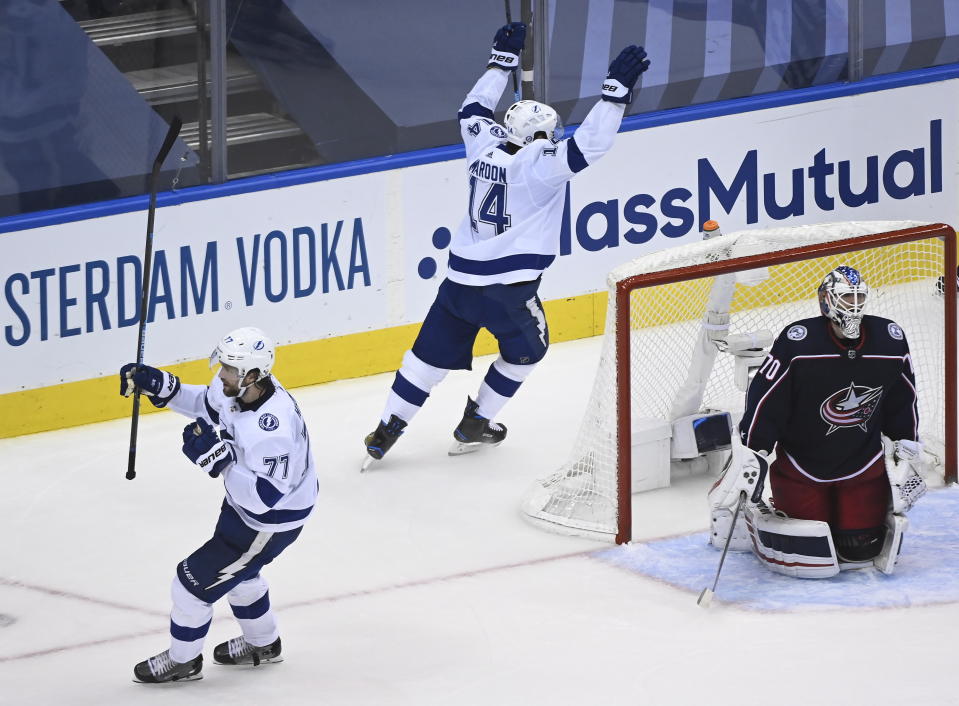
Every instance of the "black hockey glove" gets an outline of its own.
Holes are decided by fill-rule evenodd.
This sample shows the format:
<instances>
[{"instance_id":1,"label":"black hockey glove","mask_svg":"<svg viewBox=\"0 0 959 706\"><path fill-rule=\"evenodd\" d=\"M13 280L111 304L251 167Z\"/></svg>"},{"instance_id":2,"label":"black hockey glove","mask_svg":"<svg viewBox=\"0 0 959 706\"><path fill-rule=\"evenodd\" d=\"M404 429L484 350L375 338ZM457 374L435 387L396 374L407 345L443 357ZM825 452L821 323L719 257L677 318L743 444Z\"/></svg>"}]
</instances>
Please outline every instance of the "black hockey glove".
<instances>
[{"instance_id":1,"label":"black hockey glove","mask_svg":"<svg viewBox=\"0 0 959 706\"><path fill-rule=\"evenodd\" d=\"M487 68L497 67L504 70L513 71L519 66L519 55L524 46L527 28L523 22L514 22L499 28L494 38L492 51Z\"/></svg>"},{"instance_id":2,"label":"black hockey glove","mask_svg":"<svg viewBox=\"0 0 959 706\"><path fill-rule=\"evenodd\" d=\"M648 69L650 64L643 46L630 45L623 49L617 57L611 62L607 75L602 85L602 98L608 101L626 104L632 103L633 97L633 88L640 75Z\"/></svg>"}]
</instances>

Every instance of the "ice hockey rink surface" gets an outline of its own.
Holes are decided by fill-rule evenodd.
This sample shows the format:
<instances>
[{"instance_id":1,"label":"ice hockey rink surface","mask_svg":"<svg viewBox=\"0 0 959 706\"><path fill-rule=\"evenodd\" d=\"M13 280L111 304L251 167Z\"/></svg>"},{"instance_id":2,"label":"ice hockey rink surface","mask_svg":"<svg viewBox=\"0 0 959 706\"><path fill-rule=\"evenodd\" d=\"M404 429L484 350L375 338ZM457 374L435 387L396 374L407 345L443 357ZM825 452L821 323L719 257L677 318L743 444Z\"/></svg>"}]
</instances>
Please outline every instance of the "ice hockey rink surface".
<instances>
[{"instance_id":1,"label":"ice hockey rink surface","mask_svg":"<svg viewBox=\"0 0 959 706\"><path fill-rule=\"evenodd\" d=\"M318 508L298 541L264 571L280 623L285 662L256 668L233 668L212 664L212 645L240 634L225 601L219 602L205 648L204 680L155 687L131 682L133 664L168 647L169 584L176 564L212 534L223 487L196 470L179 451L184 418L172 413L146 415L140 422L137 479L125 481L128 419L0 441L6 477L0 503L4 539L0 548L0 705L226 704L427 705L807 705L957 704L955 634L959 619L959 489L935 488L913 510L903 558L893 577L864 569L824 581L791 579L766 573L751 555L730 554L710 609L696 606L698 591L711 583L720 554L706 546L706 476L680 479L672 487L634 496L634 543L620 547L543 532L520 519L518 502L531 481L554 470L566 459L591 387L601 339L597 338L555 345L501 417L510 433L502 447L453 459L445 453L468 394L473 394L492 358L478 358L473 371L450 374L382 464L361 476L362 438L378 420L392 373L294 390L309 426L321 482Z\"/></svg>"}]
</instances>

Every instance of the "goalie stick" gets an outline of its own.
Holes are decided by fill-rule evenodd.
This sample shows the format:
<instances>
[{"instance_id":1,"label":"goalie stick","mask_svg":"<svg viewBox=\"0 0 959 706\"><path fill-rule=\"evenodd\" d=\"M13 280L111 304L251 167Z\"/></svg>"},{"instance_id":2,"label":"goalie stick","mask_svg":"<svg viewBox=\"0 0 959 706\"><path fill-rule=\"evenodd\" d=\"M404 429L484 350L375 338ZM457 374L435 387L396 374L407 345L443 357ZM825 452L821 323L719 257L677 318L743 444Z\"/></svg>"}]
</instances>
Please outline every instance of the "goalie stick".
<instances>
[{"instance_id":1,"label":"goalie stick","mask_svg":"<svg viewBox=\"0 0 959 706\"><path fill-rule=\"evenodd\" d=\"M162 164L170 152L182 126L182 119L178 116L174 116L170 123L167 133L153 163L149 179L149 187L150 193L147 222L145 251L143 263L143 276L139 317L136 362L137 366L142 365L145 346L145 328L151 277L153 233L157 198L157 182ZM131 480L135 478L136 449L140 400L140 391L135 387L133 395L133 402L129 448L128 464L126 479Z\"/></svg>"},{"instance_id":2,"label":"goalie stick","mask_svg":"<svg viewBox=\"0 0 959 706\"><path fill-rule=\"evenodd\" d=\"M701 591L696 603L705 609L711 604L729 546L738 518L746 499L746 493L744 489L740 495L730 526L729 532L721 555L714 580L711 588L706 587Z\"/></svg>"}]
</instances>

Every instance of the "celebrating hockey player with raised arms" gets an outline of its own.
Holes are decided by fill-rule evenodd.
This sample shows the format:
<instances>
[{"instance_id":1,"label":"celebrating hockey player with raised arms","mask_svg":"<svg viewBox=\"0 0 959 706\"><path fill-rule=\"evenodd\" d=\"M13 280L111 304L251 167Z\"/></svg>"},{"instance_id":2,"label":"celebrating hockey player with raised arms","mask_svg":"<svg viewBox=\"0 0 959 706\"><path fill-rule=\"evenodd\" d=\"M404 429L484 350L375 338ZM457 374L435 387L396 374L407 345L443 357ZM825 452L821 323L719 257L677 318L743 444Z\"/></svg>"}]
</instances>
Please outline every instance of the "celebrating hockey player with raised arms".
<instances>
[{"instance_id":1,"label":"celebrating hockey player with raised arms","mask_svg":"<svg viewBox=\"0 0 959 706\"><path fill-rule=\"evenodd\" d=\"M452 239L447 272L411 350L405 353L377 427L365 439L367 454L362 468L384 457L425 402L433 388L453 369L471 369L473 344L480 329L485 327L499 342L499 355L489 368L475 398L468 398L463 417L453 432L452 456L503 442L507 427L493 421L545 354L549 345L548 327L538 292L541 275L558 254L566 182L602 157L611 148L638 77L650 66L644 50L637 46L626 47L611 63L598 100L572 138L562 140L558 115L552 107L532 100L521 100L507 109L502 126L492 117L525 43L526 25L513 22L497 30L487 68L465 98L458 115L467 162L467 211Z\"/></svg>"},{"instance_id":2,"label":"celebrating hockey player with raised arms","mask_svg":"<svg viewBox=\"0 0 959 706\"><path fill-rule=\"evenodd\" d=\"M731 549L751 549L765 567L777 573L808 578L826 578L846 568L873 566L887 574L894 570L907 524L905 513L926 489L919 471L921 452L918 436L917 394L911 357L904 330L892 320L864 314L870 291L857 269L841 265L826 275L817 292L822 316L792 322L780 333L749 386L740 431L743 446L735 445L730 467L709 493L714 525L713 541L728 534L717 530L717 520L727 523L744 490L744 527L732 529ZM775 460L767 466L773 507L766 506L760 498L768 457L775 451Z\"/></svg>"},{"instance_id":3,"label":"celebrating hockey player with raised arms","mask_svg":"<svg viewBox=\"0 0 959 706\"><path fill-rule=\"evenodd\" d=\"M168 407L192 419L182 433L182 450L189 460L212 477L222 477L226 494L212 538L178 564L173 582L169 649L134 666L134 679L139 682L158 683L202 678L202 648L213 614L212 604L226 595L243 635L214 647L214 662L227 665L252 664L281 661L281 643L275 616L271 608L267 582L259 572L297 538L313 509L318 487L307 429L294 398L270 375L275 356L274 342L258 328L246 327L231 331L218 343L210 358L211 367L218 364L221 368L208 386L186 385L171 373L144 365L126 364L120 370L121 394L129 396L137 387L157 407Z\"/></svg>"}]
</instances>

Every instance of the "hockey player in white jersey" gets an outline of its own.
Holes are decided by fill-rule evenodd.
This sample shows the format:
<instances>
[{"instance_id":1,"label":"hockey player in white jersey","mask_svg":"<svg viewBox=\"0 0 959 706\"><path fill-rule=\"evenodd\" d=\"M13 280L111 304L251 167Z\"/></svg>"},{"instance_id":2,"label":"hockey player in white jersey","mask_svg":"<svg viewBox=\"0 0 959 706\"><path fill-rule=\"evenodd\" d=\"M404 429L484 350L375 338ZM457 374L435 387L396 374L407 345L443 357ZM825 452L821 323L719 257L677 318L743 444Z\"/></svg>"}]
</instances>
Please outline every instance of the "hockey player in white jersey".
<instances>
[{"instance_id":1,"label":"hockey player in white jersey","mask_svg":"<svg viewBox=\"0 0 959 706\"><path fill-rule=\"evenodd\" d=\"M271 609L267 583L259 571L297 538L314 505L318 487L307 428L294 399L270 373L276 353L273 341L257 328L244 327L225 335L211 355L210 364L221 368L208 386L181 384L175 374L132 362L120 368L121 394L128 396L138 387L156 407L168 407L194 420L184 428L182 450L189 460L213 477L222 477L226 494L212 538L178 564L172 584L171 638L169 649L134 666L134 681L152 683L192 680L202 678L202 648L213 614L212 604L226 595L243 635L216 646L213 661L226 665L253 664L281 661L281 643L275 616Z\"/></svg>"},{"instance_id":2,"label":"hockey player in white jersey","mask_svg":"<svg viewBox=\"0 0 959 706\"><path fill-rule=\"evenodd\" d=\"M637 79L650 66L642 47L628 46L613 60L601 88L602 95L571 139L562 139L558 116L551 106L529 100L518 101L506 111L503 126L493 120L493 110L504 92L510 72L517 68L527 29L523 23L512 23L497 30L487 69L465 98L458 114L468 169L467 212L454 235L450 249L447 274L415 340L395 378L377 428L365 438L367 455L362 468L385 456L434 388L450 370L471 368L473 342L481 327L490 331L499 343L499 355L487 372L475 399L469 397L450 450L452 456L503 442L507 428L493 420L546 353L549 343L547 322L537 293L542 273L553 262L558 252L566 184L572 177L594 163L611 148Z\"/></svg>"}]
</instances>

